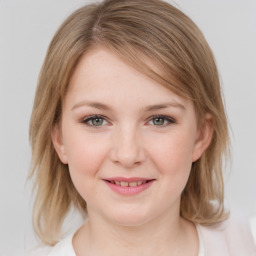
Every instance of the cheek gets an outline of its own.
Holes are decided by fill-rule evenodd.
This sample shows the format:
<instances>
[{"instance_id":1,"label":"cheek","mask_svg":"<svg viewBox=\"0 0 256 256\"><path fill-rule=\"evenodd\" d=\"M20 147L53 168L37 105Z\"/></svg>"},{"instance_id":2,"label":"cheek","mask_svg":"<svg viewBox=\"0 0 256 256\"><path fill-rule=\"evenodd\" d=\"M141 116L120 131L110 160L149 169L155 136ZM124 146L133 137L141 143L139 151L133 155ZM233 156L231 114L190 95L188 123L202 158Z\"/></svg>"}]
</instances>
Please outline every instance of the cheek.
<instances>
[{"instance_id":1,"label":"cheek","mask_svg":"<svg viewBox=\"0 0 256 256\"><path fill-rule=\"evenodd\" d=\"M159 172L162 182L164 189L163 199L167 194L169 202L175 201L180 197L187 183L190 174L192 163L192 158L193 144L188 142L185 137L175 137L175 138L163 141L160 146L158 143L152 156L152 160L157 168Z\"/></svg>"},{"instance_id":2,"label":"cheek","mask_svg":"<svg viewBox=\"0 0 256 256\"><path fill-rule=\"evenodd\" d=\"M151 147L151 153L150 151L151 158L154 163L158 168L160 172L164 175L170 175L173 177L188 177L191 168L193 151L193 146L194 144L192 139L185 134L171 134L173 135L167 136L163 139L155 140L158 141L154 143L154 147Z\"/></svg>"},{"instance_id":3,"label":"cheek","mask_svg":"<svg viewBox=\"0 0 256 256\"><path fill-rule=\"evenodd\" d=\"M94 184L102 164L107 154L106 150L107 146L102 143L102 141L94 139L94 136L87 136L82 133L77 132L72 134L70 132L68 138L65 142L65 146L67 154L68 164L71 178L75 187L85 201L90 193L95 193L95 188Z\"/></svg>"},{"instance_id":4,"label":"cheek","mask_svg":"<svg viewBox=\"0 0 256 256\"><path fill-rule=\"evenodd\" d=\"M102 138L97 134L89 134L84 130L82 126L78 127L70 127L66 130L66 134L64 134L65 141L64 142L66 152L69 166L73 166L76 170L85 171L91 169L96 169L92 166L98 165L102 160L102 159L106 153L106 146L104 142L104 138Z\"/></svg>"}]
</instances>

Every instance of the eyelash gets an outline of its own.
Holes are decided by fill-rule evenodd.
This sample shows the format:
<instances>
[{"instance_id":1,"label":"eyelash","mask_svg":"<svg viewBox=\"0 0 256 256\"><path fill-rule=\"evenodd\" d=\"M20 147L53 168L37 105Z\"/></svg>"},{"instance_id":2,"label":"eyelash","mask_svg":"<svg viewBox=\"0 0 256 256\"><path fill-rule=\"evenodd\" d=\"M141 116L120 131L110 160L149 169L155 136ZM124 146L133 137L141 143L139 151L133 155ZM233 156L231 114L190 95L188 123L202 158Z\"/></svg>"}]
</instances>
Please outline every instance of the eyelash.
<instances>
[{"instance_id":1,"label":"eyelash","mask_svg":"<svg viewBox=\"0 0 256 256\"><path fill-rule=\"evenodd\" d=\"M149 120L149 121L153 121L155 119L163 119L165 123L166 122L168 122L162 125L159 125L160 128L161 127L165 127L171 124L175 124L176 122L174 119L167 116L161 115L153 115L155 116L151 116ZM158 126L158 125L154 125L154 126Z\"/></svg>"},{"instance_id":2,"label":"eyelash","mask_svg":"<svg viewBox=\"0 0 256 256\"><path fill-rule=\"evenodd\" d=\"M100 119L104 121L102 122L107 121L106 117L105 117L101 115L92 115L90 116L89 116L82 120L82 123L88 126L89 127L100 128L102 125L97 126L97 125L90 124L89 122L94 120L96 119Z\"/></svg>"},{"instance_id":3,"label":"eyelash","mask_svg":"<svg viewBox=\"0 0 256 256\"><path fill-rule=\"evenodd\" d=\"M163 119L165 123L166 124L161 125L157 125L153 124L153 126L160 127L158 128L165 127L171 124L175 124L176 123L175 119L162 115L154 115L149 118L147 122L148 123L154 120L155 119ZM98 125L93 125L92 123L88 123L96 119L98 119L108 122L106 117L105 117L101 115L91 115L82 120L82 123L89 127L98 128L102 127L103 125L102 124L97 126Z\"/></svg>"}]
</instances>

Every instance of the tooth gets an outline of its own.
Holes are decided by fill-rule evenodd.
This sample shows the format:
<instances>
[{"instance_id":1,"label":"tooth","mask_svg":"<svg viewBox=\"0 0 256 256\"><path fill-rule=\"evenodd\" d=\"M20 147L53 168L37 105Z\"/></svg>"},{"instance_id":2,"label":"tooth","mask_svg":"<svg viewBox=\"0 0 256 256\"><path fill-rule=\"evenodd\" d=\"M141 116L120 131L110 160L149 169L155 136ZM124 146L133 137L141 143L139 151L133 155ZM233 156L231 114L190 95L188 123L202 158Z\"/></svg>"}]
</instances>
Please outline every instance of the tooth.
<instances>
[{"instance_id":1,"label":"tooth","mask_svg":"<svg viewBox=\"0 0 256 256\"><path fill-rule=\"evenodd\" d=\"M140 185L142 184L142 181L138 181L137 184Z\"/></svg>"},{"instance_id":2,"label":"tooth","mask_svg":"<svg viewBox=\"0 0 256 256\"><path fill-rule=\"evenodd\" d=\"M147 181L142 181L142 184L145 184L146 182Z\"/></svg>"},{"instance_id":3,"label":"tooth","mask_svg":"<svg viewBox=\"0 0 256 256\"><path fill-rule=\"evenodd\" d=\"M122 187L127 187L129 183L127 182L122 181L120 182Z\"/></svg>"},{"instance_id":4,"label":"tooth","mask_svg":"<svg viewBox=\"0 0 256 256\"><path fill-rule=\"evenodd\" d=\"M137 186L137 182L129 182L129 186L132 187L133 187Z\"/></svg>"},{"instance_id":5,"label":"tooth","mask_svg":"<svg viewBox=\"0 0 256 256\"><path fill-rule=\"evenodd\" d=\"M118 181L113 182L117 185L120 185L120 182Z\"/></svg>"},{"instance_id":6,"label":"tooth","mask_svg":"<svg viewBox=\"0 0 256 256\"><path fill-rule=\"evenodd\" d=\"M115 182L113 181L109 181L113 184L115 184Z\"/></svg>"}]
</instances>

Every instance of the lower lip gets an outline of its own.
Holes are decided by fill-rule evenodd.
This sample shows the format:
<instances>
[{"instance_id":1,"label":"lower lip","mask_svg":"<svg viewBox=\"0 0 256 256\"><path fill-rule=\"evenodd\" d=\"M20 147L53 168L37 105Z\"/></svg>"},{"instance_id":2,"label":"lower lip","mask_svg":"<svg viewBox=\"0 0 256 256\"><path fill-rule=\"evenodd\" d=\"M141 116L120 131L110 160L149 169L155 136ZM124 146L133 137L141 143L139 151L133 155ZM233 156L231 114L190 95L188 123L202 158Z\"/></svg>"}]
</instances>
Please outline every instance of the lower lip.
<instances>
[{"instance_id":1,"label":"lower lip","mask_svg":"<svg viewBox=\"0 0 256 256\"><path fill-rule=\"evenodd\" d=\"M125 187L111 183L107 181L104 182L111 188L109 189L111 189L116 192L122 195L135 195L140 193L144 191L150 187L153 184L154 180L148 182L137 186L132 187L126 186L128 187Z\"/></svg>"}]
</instances>

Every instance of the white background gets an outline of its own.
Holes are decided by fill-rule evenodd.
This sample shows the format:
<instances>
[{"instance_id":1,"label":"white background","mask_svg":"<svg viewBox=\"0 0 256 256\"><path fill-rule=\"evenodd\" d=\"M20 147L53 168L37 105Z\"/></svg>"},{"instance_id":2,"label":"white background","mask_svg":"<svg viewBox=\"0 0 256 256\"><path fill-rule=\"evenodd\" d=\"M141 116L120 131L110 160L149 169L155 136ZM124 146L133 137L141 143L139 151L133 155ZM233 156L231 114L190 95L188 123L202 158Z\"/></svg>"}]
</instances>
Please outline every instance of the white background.
<instances>
[{"instance_id":1,"label":"white background","mask_svg":"<svg viewBox=\"0 0 256 256\"><path fill-rule=\"evenodd\" d=\"M54 33L63 20L74 10L87 2L80 0L0 0L0 256L18 256L23 255L25 250L33 244L33 238L31 224L31 182L26 183L30 160L30 149L28 141L28 132L29 122L38 74L48 45ZM256 69L256 0L176 0L177 5L194 20L204 33L215 55L221 75L226 102L226 106L232 131L233 153L232 167L226 170L225 178L227 207L237 211L242 211L248 215L255 214L256 204Z\"/></svg>"}]
</instances>

